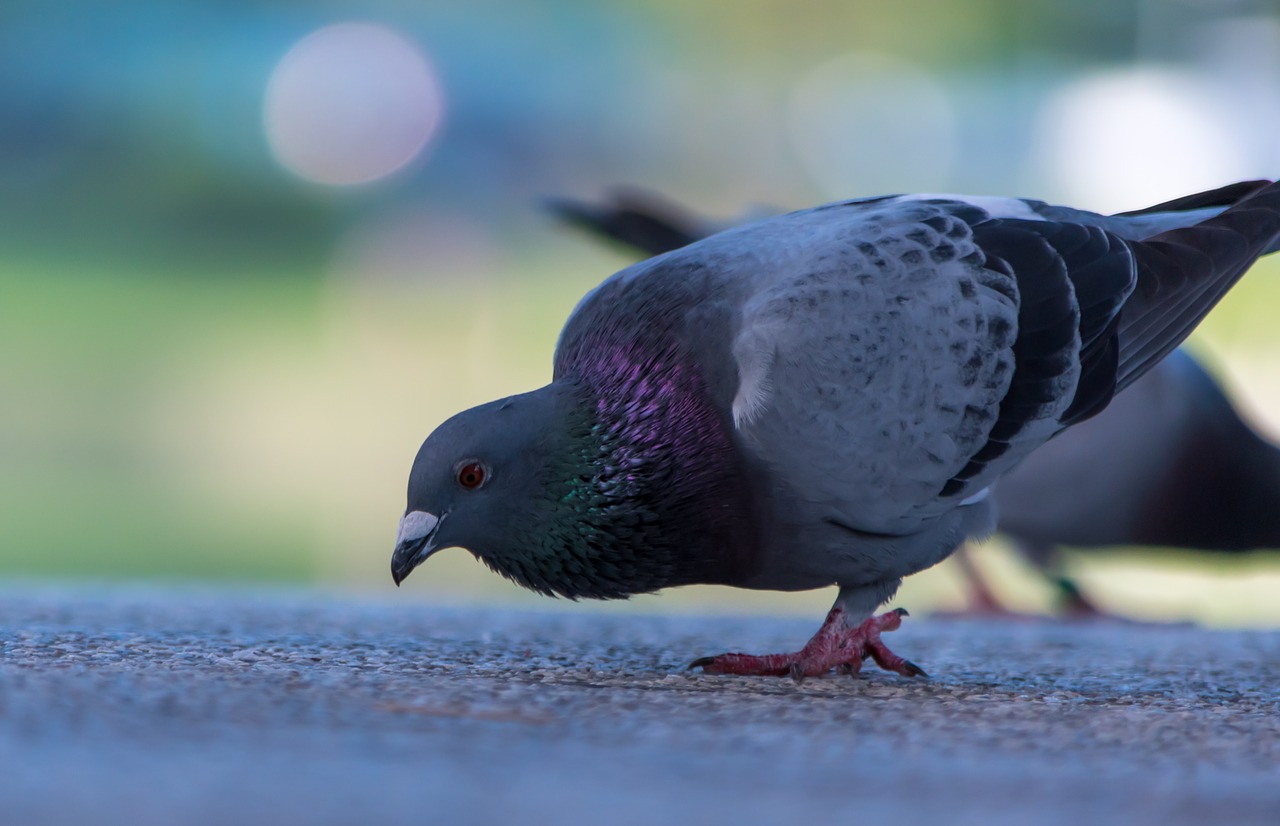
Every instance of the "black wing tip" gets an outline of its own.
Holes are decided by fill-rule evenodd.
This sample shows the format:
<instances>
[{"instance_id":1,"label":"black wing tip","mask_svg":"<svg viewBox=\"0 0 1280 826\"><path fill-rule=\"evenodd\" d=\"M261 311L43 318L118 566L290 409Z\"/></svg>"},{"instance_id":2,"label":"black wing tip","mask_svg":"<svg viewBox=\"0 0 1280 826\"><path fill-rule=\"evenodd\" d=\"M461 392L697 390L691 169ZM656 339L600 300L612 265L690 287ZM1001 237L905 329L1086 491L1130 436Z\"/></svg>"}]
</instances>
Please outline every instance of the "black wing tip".
<instances>
[{"instance_id":1,"label":"black wing tip","mask_svg":"<svg viewBox=\"0 0 1280 826\"><path fill-rule=\"evenodd\" d=\"M1239 182L1177 198L1139 209L1116 213L1116 217L1131 217L1163 212L1173 212L1215 207L1230 207L1255 195L1274 183L1266 178Z\"/></svg>"},{"instance_id":2,"label":"black wing tip","mask_svg":"<svg viewBox=\"0 0 1280 826\"><path fill-rule=\"evenodd\" d=\"M1261 255L1275 251L1280 234L1280 183L1268 183L1221 213L1191 226L1174 229L1132 244L1138 265L1139 288L1124 310L1118 330L1120 347L1117 392L1129 385L1180 344Z\"/></svg>"}]
</instances>

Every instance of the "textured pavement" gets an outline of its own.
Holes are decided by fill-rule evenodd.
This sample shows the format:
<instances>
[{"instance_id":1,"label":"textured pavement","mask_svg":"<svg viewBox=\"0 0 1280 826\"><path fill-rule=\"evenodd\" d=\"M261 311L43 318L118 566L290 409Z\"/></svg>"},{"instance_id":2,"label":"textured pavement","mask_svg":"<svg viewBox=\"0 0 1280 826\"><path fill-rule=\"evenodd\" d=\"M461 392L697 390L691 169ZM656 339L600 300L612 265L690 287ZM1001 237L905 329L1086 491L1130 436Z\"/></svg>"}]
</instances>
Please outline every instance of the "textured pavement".
<instances>
[{"instance_id":1,"label":"textured pavement","mask_svg":"<svg viewBox=\"0 0 1280 826\"><path fill-rule=\"evenodd\" d=\"M779 679L705 676L683 670L691 658L728 650L790 650L803 643L819 620L535 612L357 600L310 593L21 587L0 588L0 811L3 824L497 823L814 822L1126 824L1280 824L1280 631L1209 631L1197 628L992 622L913 617L885 640L934 676L917 682L870 670L859 678Z\"/></svg>"}]
</instances>

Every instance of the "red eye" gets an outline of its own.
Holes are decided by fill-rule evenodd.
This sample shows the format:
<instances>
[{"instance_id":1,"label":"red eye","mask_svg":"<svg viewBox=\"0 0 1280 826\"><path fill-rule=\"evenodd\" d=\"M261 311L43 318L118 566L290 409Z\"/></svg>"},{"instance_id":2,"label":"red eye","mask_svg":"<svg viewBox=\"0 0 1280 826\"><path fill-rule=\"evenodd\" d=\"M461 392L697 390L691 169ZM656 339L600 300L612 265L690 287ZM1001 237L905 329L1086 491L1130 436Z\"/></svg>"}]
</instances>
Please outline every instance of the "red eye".
<instances>
[{"instance_id":1,"label":"red eye","mask_svg":"<svg viewBox=\"0 0 1280 826\"><path fill-rule=\"evenodd\" d=\"M479 487L485 481L486 475L485 469L480 463L474 462L469 462L460 467L457 474L457 478L458 484L467 489L474 489Z\"/></svg>"}]
</instances>

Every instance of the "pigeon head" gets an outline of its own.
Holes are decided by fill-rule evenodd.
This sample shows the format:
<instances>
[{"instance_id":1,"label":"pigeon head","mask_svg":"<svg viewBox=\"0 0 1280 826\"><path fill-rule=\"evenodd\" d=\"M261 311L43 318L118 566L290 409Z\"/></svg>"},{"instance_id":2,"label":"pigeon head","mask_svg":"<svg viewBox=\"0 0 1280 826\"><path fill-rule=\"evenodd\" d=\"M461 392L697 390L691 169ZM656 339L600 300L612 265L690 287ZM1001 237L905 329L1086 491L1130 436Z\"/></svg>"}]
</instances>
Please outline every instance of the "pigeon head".
<instances>
[{"instance_id":1,"label":"pigeon head","mask_svg":"<svg viewBox=\"0 0 1280 826\"><path fill-rule=\"evenodd\" d=\"M647 369L598 369L593 376L563 376L544 388L477 407L449 419L426 439L414 462L391 568L397 584L435 551L462 546L501 575L540 593L575 598L617 598L681 584L733 581L754 548L749 498L729 434L730 422L701 394L689 371L650 361Z\"/></svg>"},{"instance_id":2,"label":"pigeon head","mask_svg":"<svg viewBox=\"0 0 1280 826\"><path fill-rule=\"evenodd\" d=\"M401 519L391 569L397 585L434 552L451 547L463 547L492 565L517 554L538 527L539 500L548 483L546 457L555 453L550 444L564 427L558 427L556 395L550 387L538 391L495 401L461 412L440 425L424 442L415 458L408 485L407 509Z\"/></svg>"}]
</instances>

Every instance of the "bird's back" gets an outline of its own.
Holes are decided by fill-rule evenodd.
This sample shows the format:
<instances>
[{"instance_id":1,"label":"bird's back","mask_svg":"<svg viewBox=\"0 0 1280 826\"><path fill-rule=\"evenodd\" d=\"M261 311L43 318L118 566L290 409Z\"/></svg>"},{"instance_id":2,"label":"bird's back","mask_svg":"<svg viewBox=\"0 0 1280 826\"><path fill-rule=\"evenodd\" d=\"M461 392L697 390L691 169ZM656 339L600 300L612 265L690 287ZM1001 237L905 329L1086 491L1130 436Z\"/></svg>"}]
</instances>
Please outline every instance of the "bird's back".
<instances>
[{"instance_id":1,"label":"bird's back","mask_svg":"<svg viewBox=\"0 0 1280 826\"><path fill-rule=\"evenodd\" d=\"M1055 434L1093 414L1172 349L1280 231L1276 191L1266 190L1256 199L1193 227L1134 243L1101 227L1115 219L1013 199L899 196L828 205L739 227L635 265L611 277L582 301L566 325L556 355L557 377L609 369L645 383L674 363L696 375L699 387L727 422L748 465L761 470L770 519L787 523L773 544L802 529L831 535L828 540L806 535L814 570L826 562L837 577L903 575L938 560L984 521L956 522L954 513L978 505L987 486ZM855 550L832 562L841 542ZM789 548L789 565L803 552Z\"/></svg>"}]
</instances>

